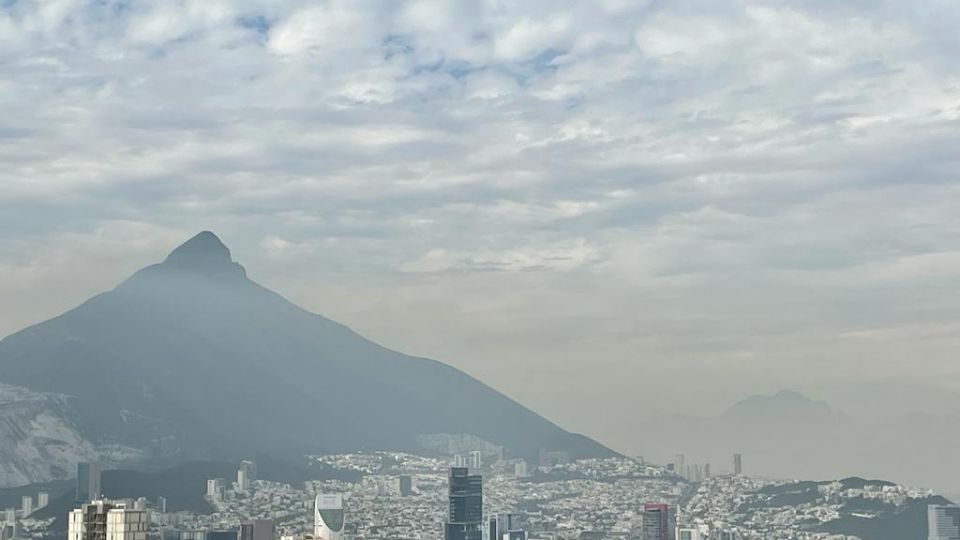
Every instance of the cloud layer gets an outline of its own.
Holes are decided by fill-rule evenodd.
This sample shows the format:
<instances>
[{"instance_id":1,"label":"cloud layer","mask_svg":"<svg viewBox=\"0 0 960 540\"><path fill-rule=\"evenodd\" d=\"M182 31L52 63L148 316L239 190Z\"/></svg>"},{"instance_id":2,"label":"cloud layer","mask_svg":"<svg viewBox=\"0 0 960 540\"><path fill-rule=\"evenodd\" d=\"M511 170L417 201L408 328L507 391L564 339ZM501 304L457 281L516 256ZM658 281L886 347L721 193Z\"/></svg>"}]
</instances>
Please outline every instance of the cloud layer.
<instances>
[{"instance_id":1,"label":"cloud layer","mask_svg":"<svg viewBox=\"0 0 960 540\"><path fill-rule=\"evenodd\" d=\"M937 387L955 404L960 318L960 185L960 38L955 30L960 8L955 2L643 1L228 1L7 0L0 10L0 334L50 316L123 278L201 228L217 230L255 279L388 345L454 363L574 429L585 431L627 451L641 451L643 436L625 429L639 412L703 412L752 392L791 387L842 400L845 380Z\"/></svg>"}]
</instances>

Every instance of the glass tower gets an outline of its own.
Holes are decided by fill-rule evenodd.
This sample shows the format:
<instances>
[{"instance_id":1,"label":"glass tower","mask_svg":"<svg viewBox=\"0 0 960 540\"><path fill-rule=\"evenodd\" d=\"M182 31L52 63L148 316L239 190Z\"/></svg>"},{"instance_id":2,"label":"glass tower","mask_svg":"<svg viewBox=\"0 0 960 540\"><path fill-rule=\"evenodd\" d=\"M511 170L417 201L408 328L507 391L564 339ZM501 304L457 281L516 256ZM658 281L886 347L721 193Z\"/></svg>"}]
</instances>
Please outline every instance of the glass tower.
<instances>
[{"instance_id":1,"label":"glass tower","mask_svg":"<svg viewBox=\"0 0 960 540\"><path fill-rule=\"evenodd\" d=\"M482 487L482 475L470 475L468 469L463 467L455 467L450 469L449 482L449 515L445 527L445 540L483 540Z\"/></svg>"}]
</instances>

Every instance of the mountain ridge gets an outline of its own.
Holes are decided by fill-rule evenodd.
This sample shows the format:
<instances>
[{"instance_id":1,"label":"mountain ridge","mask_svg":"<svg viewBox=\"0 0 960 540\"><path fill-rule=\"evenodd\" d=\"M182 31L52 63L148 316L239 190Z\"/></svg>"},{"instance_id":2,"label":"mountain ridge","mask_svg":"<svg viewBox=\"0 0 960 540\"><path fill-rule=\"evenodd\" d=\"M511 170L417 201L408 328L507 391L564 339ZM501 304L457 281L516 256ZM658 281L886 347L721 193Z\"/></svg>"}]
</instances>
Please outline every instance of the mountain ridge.
<instances>
[{"instance_id":1,"label":"mountain ridge","mask_svg":"<svg viewBox=\"0 0 960 540\"><path fill-rule=\"evenodd\" d=\"M0 381L43 392L56 392L76 397L79 428L93 443L125 445L162 459L272 457L296 459L304 453L366 449L418 450L417 435L466 433L505 448L514 456L535 459L540 447L568 451L574 456L597 457L616 453L590 439L568 432L465 373L441 362L397 353L366 339L346 326L299 307L248 278L241 264L233 261L229 250L214 234L205 230L178 247L162 262L137 271L112 290L97 295L57 317L22 330L0 341Z\"/></svg>"}]
</instances>

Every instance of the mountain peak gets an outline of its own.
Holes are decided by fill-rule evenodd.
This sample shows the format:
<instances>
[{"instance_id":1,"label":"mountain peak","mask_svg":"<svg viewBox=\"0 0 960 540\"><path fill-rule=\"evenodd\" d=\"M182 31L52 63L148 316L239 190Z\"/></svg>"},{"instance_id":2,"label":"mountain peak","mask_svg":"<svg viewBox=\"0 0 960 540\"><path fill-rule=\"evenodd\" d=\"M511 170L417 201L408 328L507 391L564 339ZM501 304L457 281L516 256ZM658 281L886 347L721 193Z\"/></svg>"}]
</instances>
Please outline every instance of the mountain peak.
<instances>
[{"instance_id":1,"label":"mountain peak","mask_svg":"<svg viewBox=\"0 0 960 540\"><path fill-rule=\"evenodd\" d=\"M798 392L789 390L781 390L771 395L754 395L738 402L724 412L723 416L727 418L754 419L761 417L767 417L780 419L789 417L794 418L834 418L838 416L825 402L813 400Z\"/></svg>"},{"instance_id":2,"label":"mountain peak","mask_svg":"<svg viewBox=\"0 0 960 540\"><path fill-rule=\"evenodd\" d=\"M165 260L162 266L168 268L184 271L188 271L206 275L236 275L245 276L245 272L242 266L232 260L230 251L216 235L209 231L202 231L191 238L172 251Z\"/></svg>"}]
</instances>

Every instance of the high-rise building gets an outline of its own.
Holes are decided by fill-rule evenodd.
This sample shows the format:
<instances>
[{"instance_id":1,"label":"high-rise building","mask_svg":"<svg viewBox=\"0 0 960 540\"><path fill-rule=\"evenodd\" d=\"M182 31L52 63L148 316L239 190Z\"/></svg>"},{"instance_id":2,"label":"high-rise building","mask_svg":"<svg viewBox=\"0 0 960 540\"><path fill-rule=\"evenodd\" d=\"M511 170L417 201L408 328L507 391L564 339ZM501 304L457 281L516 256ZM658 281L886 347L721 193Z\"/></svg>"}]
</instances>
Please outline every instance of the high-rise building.
<instances>
[{"instance_id":1,"label":"high-rise building","mask_svg":"<svg viewBox=\"0 0 960 540\"><path fill-rule=\"evenodd\" d=\"M80 504L91 502L100 499L101 493L101 469L99 463L81 462L77 466L76 502Z\"/></svg>"},{"instance_id":2,"label":"high-rise building","mask_svg":"<svg viewBox=\"0 0 960 540\"><path fill-rule=\"evenodd\" d=\"M927 510L928 524L928 540L960 540L960 506L954 505L929 505Z\"/></svg>"},{"instance_id":3,"label":"high-rise building","mask_svg":"<svg viewBox=\"0 0 960 540\"><path fill-rule=\"evenodd\" d=\"M84 504L70 512L68 523L68 540L146 540L149 523L147 512L130 508L124 503L118 503L102 500Z\"/></svg>"},{"instance_id":4,"label":"high-rise building","mask_svg":"<svg viewBox=\"0 0 960 540\"><path fill-rule=\"evenodd\" d=\"M107 514L106 540L146 540L149 527L149 522L148 513L144 510L140 510L130 509L122 506L110 510Z\"/></svg>"},{"instance_id":5,"label":"high-rise building","mask_svg":"<svg viewBox=\"0 0 960 540\"><path fill-rule=\"evenodd\" d=\"M711 476L711 468L710 463L706 463L703 467L703 474L704 478L710 478Z\"/></svg>"},{"instance_id":6,"label":"high-rise building","mask_svg":"<svg viewBox=\"0 0 960 540\"><path fill-rule=\"evenodd\" d=\"M684 454L676 454L674 460L674 469L677 474L682 477L686 478L686 465L685 458Z\"/></svg>"},{"instance_id":7,"label":"high-rise building","mask_svg":"<svg viewBox=\"0 0 960 540\"><path fill-rule=\"evenodd\" d=\"M408 475L399 475L399 492L401 497L407 497L413 494L413 480L412 476Z\"/></svg>"},{"instance_id":8,"label":"high-rise building","mask_svg":"<svg viewBox=\"0 0 960 540\"><path fill-rule=\"evenodd\" d=\"M669 505L660 503L644 503L641 517L641 540L673 540L673 534L675 530L674 516L671 512Z\"/></svg>"},{"instance_id":9,"label":"high-rise building","mask_svg":"<svg viewBox=\"0 0 960 540\"><path fill-rule=\"evenodd\" d=\"M315 500L315 514L314 537L319 540L342 540L345 520L342 495L338 494L319 494Z\"/></svg>"},{"instance_id":10,"label":"high-rise building","mask_svg":"<svg viewBox=\"0 0 960 540\"><path fill-rule=\"evenodd\" d=\"M33 513L33 500L32 496L26 495L21 497L21 516L24 518L28 517L29 515Z\"/></svg>"},{"instance_id":11,"label":"high-rise building","mask_svg":"<svg viewBox=\"0 0 960 540\"><path fill-rule=\"evenodd\" d=\"M44 508L49 505L49 492L45 491L39 491L37 499L37 510Z\"/></svg>"},{"instance_id":12,"label":"high-rise building","mask_svg":"<svg viewBox=\"0 0 960 540\"><path fill-rule=\"evenodd\" d=\"M489 520L489 540L526 540L527 534L523 527L522 518L522 514L510 513L496 515Z\"/></svg>"},{"instance_id":13,"label":"high-rise building","mask_svg":"<svg viewBox=\"0 0 960 540\"><path fill-rule=\"evenodd\" d=\"M454 457L454 468L462 468L467 467L467 456L460 454L456 454Z\"/></svg>"},{"instance_id":14,"label":"high-rise building","mask_svg":"<svg viewBox=\"0 0 960 540\"><path fill-rule=\"evenodd\" d=\"M5 516L4 521L8 523L13 523L17 521L16 514L16 510L17 509L13 508L6 509L4 514Z\"/></svg>"},{"instance_id":15,"label":"high-rise building","mask_svg":"<svg viewBox=\"0 0 960 540\"><path fill-rule=\"evenodd\" d=\"M253 485L257 478L257 472L256 463L252 461L246 460L240 463L237 473L237 488L241 491L248 491Z\"/></svg>"},{"instance_id":16,"label":"high-rise building","mask_svg":"<svg viewBox=\"0 0 960 540\"><path fill-rule=\"evenodd\" d=\"M467 467L473 469L478 469L482 467L482 451L471 451L468 456Z\"/></svg>"},{"instance_id":17,"label":"high-rise building","mask_svg":"<svg viewBox=\"0 0 960 540\"><path fill-rule=\"evenodd\" d=\"M445 540L482 540L483 519L482 510L482 475L470 475L467 468L455 467L450 469L449 478L449 514L445 525L444 536Z\"/></svg>"},{"instance_id":18,"label":"high-rise building","mask_svg":"<svg viewBox=\"0 0 960 540\"><path fill-rule=\"evenodd\" d=\"M529 475L527 462L523 460L516 462L514 470L516 478L527 478Z\"/></svg>"},{"instance_id":19,"label":"high-rise building","mask_svg":"<svg viewBox=\"0 0 960 540\"><path fill-rule=\"evenodd\" d=\"M695 528L687 527L678 527L676 533L676 540L701 540L701 535L699 530Z\"/></svg>"},{"instance_id":20,"label":"high-rise building","mask_svg":"<svg viewBox=\"0 0 960 540\"><path fill-rule=\"evenodd\" d=\"M251 522L241 523L236 540L274 540L276 533L274 521L270 519L258 519Z\"/></svg>"},{"instance_id":21,"label":"high-rise building","mask_svg":"<svg viewBox=\"0 0 960 540\"><path fill-rule=\"evenodd\" d=\"M742 475L742 457L740 453L734 453L733 456L733 473L736 475Z\"/></svg>"},{"instance_id":22,"label":"high-rise building","mask_svg":"<svg viewBox=\"0 0 960 540\"><path fill-rule=\"evenodd\" d=\"M207 484L206 497L210 500L216 502L224 501L225 495L225 480L222 478L217 478L213 479L208 479Z\"/></svg>"}]
</instances>

